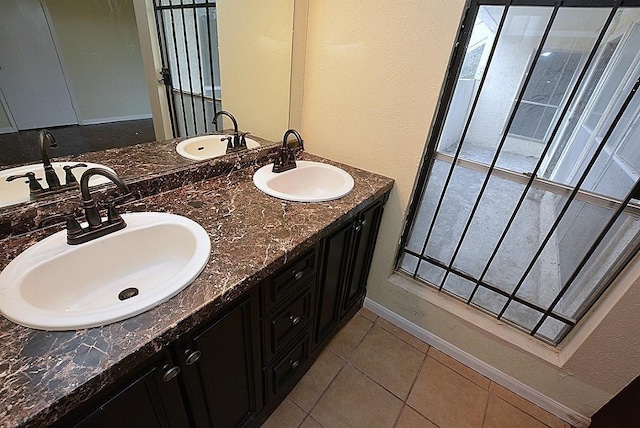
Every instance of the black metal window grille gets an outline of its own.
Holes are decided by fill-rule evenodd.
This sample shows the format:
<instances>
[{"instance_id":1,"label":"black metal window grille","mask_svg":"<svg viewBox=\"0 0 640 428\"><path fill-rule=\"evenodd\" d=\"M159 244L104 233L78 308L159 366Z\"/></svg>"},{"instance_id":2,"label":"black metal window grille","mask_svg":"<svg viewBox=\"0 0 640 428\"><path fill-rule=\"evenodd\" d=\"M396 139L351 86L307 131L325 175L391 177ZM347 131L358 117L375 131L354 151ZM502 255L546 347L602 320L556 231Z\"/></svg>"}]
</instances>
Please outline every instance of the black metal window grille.
<instances>
[{"instance_id":1,"label":"black metal window grille","mask_svg":"<svg viewBox=\"0 0 640 428\"><path fill-rule=\"evenodd\" d=\"M546 342L557 345L582 318L640 249L640 208L636 199L640 194L640 95L636 95L640 82L640 1L520 1L472 0L465 14L411 204L395 268L416 280L455 297ZM537 131L532 139L517 138L516 129ZM483 51L472 51L484 43Z\"/></svg>"},{"instance_id":2,"label":"black metal window grille","mask_svg":"<svg viewBox=\"0 0 640 428\"><path fill-rule=\"evenodd\" d=\"M217 128L217 124L212 124L212 119L216 112L221 109L221 93L217 30L217 14L215 1L199 0L153 0L158 37L163 68L161 77L165 85L174 136L189 136L207 132Z\"/></svg>"}]
</instances>

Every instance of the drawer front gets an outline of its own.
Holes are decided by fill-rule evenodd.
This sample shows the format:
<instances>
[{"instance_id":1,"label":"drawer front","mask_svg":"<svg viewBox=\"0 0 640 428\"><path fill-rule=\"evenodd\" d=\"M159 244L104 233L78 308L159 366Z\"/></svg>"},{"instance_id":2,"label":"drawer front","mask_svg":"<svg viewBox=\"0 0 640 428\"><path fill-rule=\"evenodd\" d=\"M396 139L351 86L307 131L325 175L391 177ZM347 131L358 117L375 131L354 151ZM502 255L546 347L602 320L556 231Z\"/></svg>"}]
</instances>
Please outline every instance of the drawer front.
<instances>
[{"instance_id":1,"label":"drawer front","mask_svg":"<svg viewBox=\"0 0 640 428\"><path fill-rule=\"evenodd\" d=\"M267 367L267 371L269 390L269 395L271 398L288 392L304 373L309 356L310 342L310 335L308 331L301 340L300 339L294 347L282 357Z\"/></svg>"},{"instance_id":2,"label":"drawer front","mask_svg":"<svg viewBox=\"0 0 640 428\"><path fill-rule=\"evenodd\" d=\"M263 308L265 313L301 289L310 279L315 278L317 268L316 263L316 251L314 249L286 266L274 275L263 288Z\"/></svg>"},{"instance_id":3,"label":"drawer front","mask_svg":"<svg viewBox=\"0 0 640 428\"><path fill-rule=\"evenodd\" d=\"M265 356L265 360L268 361L277 353L289 345L292 339L305 329L309 324L311 317L313 290L313 286L314 282L312 281L304 292L287 305L263 321L263 329L265 336L265 344L264 348Z\"/></svg>"}]
</instances>

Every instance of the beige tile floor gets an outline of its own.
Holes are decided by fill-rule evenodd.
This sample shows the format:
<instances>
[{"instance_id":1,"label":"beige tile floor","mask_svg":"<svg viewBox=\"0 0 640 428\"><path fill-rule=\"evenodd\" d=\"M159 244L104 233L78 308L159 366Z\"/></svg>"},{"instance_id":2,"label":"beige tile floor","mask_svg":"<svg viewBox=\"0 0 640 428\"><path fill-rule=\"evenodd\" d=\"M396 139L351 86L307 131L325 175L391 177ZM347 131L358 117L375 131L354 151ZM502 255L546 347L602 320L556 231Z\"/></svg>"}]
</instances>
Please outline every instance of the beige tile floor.
<instances>
[{"instance_id":1,"label":"beige tile floor","mask_svg":"<svg viewBox=\"0 0 640 428\"><path fill-rule=\"evenodd\" d=\"M264 424L263 428L327 428L350 427L381 428L385 427L408 428L571 428L565 422L423 342L366 309L362 309L332 340L297 386Z\"/></svg>"}]
</instances>

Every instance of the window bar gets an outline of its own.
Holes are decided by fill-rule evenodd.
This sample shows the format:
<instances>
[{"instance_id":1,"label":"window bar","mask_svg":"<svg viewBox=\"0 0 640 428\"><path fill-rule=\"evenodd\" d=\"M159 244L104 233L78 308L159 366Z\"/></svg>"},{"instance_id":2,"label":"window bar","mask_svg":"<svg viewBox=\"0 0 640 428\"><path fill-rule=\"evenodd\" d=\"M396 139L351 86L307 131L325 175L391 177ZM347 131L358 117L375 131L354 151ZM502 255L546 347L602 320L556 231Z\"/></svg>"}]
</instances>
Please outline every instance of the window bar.
<instances>
[{"instance_id":1,"label":"window bar","mask_svg":"<svg viewBox=\"0 0 640 428\"><path fill-rule=\"evenodd\" d=\"M194 133L197 134L198 133L198 129L196 117L195 102L193 94L193 88L192 73L191 62L188 54L185 57L186 61L189 86L190 98L192 110L193 123L194 129ZM184 45L185 51L188 53L189 49L188 39L187 35L185 11L184 4L184 0L180 0L180 7L183 27ZM186 120L185 122L185 129L186 127Z\"/></svg>"},{"instance_id":2,"label":"window bar","mask_svg":"<svg viewBox=\"0 0 640 428\"><path fill-rule=\"evenodd\" d=\"M546 308L524 298L516 295L513 300L541 313L545 312ZM446 264L436 259L426 255L422 257L418 254L408 249L407 253L421 259L426 262L443 269L447 268ZM510 296L509 292L505 291L494 285L483 281L482 286L487 289L492 291L506 298ZM552 313L549 316L560 321L573 326L576 324L576 320L572 318L566 317L560 314ZM473 276L457 268L452 267L451 272L467 280L475 282L476 280ZM459 299L461 298L455 294L450 292L447 290L442 290ZM487 309L477 306L485 311Z\"/></svg>"},{"instance_id":3,"label":"window bar","mask_svg":"<svg viewBox=\"0 0 640 428\"><path fill-rule=\"evenodd\" d=\"M214 118L217 112L216 97L215 92L216 80L215 82L214 64L211 37L210 12L210 3L206 3L206 9L207 19L206 17L207 35L208 38L207 43L209 56L210 66L210 76L211 82L213 115ZM218 131L218 127L217 123L213 123L215 131ZM216 20L217 18L217 10L214 2L214 10L216 10ZM205 122L208 122L209 119L205 117Z\"/></svg>"},{"instance_id":4,"label":"window bar","mask_svg":"<svg viewBox=\"0 0 640 428\"><path fill-rule=\"evenodd\" d=\"M519 290L553 234L573 201L575 196L586 179L591 169L604 148L620 120L625 112L637 90L640 85L640 76L626 98L590 160L584 171L575 185L574 189L563 206L563 207L532 259L524 273L511 293L511 295L503 307L498 317L500 320L513 298ZM617 210L623 209L626 204L622 204Z\"/></svg>"},{"instance_id":5,"label":"window bar","mask_svg":"<svg viewBox=\"0 0 640 428\"><path fill-rule=\"evenodd\" d=\"M187 121L185 104L184 99L184 92L182 89L181 68L179 63L180 63L178 55L178 46L176 34L175 20L174 11L174 7L168 9L171 17L171 22L172 32L174 47L174 52L176 61L175 63L177 74L177 78L179 83L180 95L180 102L182 109L182 113L185 130L185 134L188 134L186 128ZM173 93L172 96L173 99Z\"/></svg>"},{"instance_id":6,"label":"window bar","mask_svg":"<svg viewBox=\"0 0 640 428\"><path fill-rule=\"evenodd\" d=\"M200 8L194 8L193 13L194 30L196 42L197 59L199 80L201 93L201 102L204 127L204 132L207 132L208 128L208 124L205 115L206 110L205 103L205 98L203 76L203 70L200 49L199 37L197 17ZM195 119L195 110L194 112L194 121Z\"/></svg>"},{"instance_id":7,"label":"window bar","mask_svg":"<svg viewBox=\"0 0 640 428\"><path fill-rule=\"evenodd\" d=\"M596 250L599 245L605 237L615 222L623 212L625 207L640 190L640 180L638 180L626 197L623 203L611 217L585 255L569 277L567 281L537 324L530 334L535 335L538 330L575 280L582 269ZM630 93L625 101L627 106L637 91L640 84L640 77L639 77ZM606 140L610 135L609 131L605 137Z\"/></svg>"},{"instance_id":8,"label":"window bar","mask_svg":"<svg viewBox=\"0 0 640 428\"><path fill-rule=\"evenodd\" d=\"M168 58L166 56L168 53L168 48L166 39L164 15L160 9L159 0L154 0L156 32L157 32L159 44L161 45L160 52L161 63L163 67L169 68ZM176 108L173 96L172 85L171 81L169 86L165 84L165 89L171 122L172 134L175 138L178 132L176 128L177 120L177 116Z\"/></svg>"},{"instance_id":9,"label":"window bar","mask_svg":"<svg viewBox=\"0 0 640 428\"><path fill-rule=\"evenodd\" d=\"M562 1L556 1L555 5L537 49L535 57L531 65L518 95L515 107L511 113L505 129L497 148L478 195L453 254L440 286L440 290L443 288L451 268L453 265L461 247L479 206L492 174L503 147L506 141L508 132L514 120L522 101L524 94L531 79L543 48L550 33Z\"/></svg>"},{"instance_id":10,"label":"window bar","mask_svg":"<svg viewBox=\"0 0 640 428\"><path fill-rule=\"evenodd\" d=\"M591 64L597 53L601 43L605 36L619 6L620 0L617 0L602 29L596 41L575 84L551 134L541 154L509 219L500 237L477 282L466 304L470 304L498 252L520 209L525 200L528 193L534 182L545 157L559 130L566 115L570 109L574 99L578 92L581 83L588 72Z\"/></svg>"},{"instance_id":11,"label":"window bar","mask_svg":"<svg viewBox=\"0 0 640 428\"><path fill-rule=\"evenodd\" d=\"M511 2L512 1L508 1L503 12L500 22L496 31L496 35L490 52L488 56L487 63L480 82L472 105L458 146L454 155L454 159L451 165L435 210L426 236L420 253L424 254L437 219L453 173L457 159L458 159L472 119L485 83L488 72L504 26ZM419 260L412 277L416 278L420 265ZM439 288L441 291L444 280Z\"/></svg>"}]
</instances>

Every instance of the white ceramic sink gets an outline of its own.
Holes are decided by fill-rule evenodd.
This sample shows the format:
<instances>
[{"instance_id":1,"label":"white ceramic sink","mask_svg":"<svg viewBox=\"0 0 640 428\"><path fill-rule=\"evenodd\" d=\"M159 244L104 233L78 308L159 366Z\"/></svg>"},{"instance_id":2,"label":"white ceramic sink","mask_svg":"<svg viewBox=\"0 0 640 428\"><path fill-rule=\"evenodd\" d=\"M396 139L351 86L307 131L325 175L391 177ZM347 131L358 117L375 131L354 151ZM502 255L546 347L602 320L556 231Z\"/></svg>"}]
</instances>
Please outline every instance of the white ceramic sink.
<instances>
[{"instance_id":1,"label":"white ceramic sink","mask_svg":"<svg viewBox=\"0 0 640 428\"><path fill-rule=\"evenodd\" d=\"M233 138L233 135L219 134L221 135L210 135L190 138L181 142L177 145L176 150L181 156L191 159L198 160L208 159L220 156L226 154L227 144L227 140L222 141L222 139L229 137ZM259 143L252 139L246 138L247 149L260 147Z\"/></svg>"},{"instance_id":2,"label":"white ceramic sink","mask_svg":"<svg viewBox=\"0 0 640 428\"><path fill-rule=\"evenodd\" d=\"M199 274L207 263L210 253L210 240L206 231L197 223L184 217L165 213L132 213L121 215L128 225L124 229L83 244L71 246L66 243L66 231L58 232L30 247L13 260L0 274L0 312L7 318L24 326L46 330L72 330L99 326L125 319L141 313L166 301L190 284ZM138 294L121 300L126 293L134 294Z\"/></svg>"},{"instance_id":3,"label":"white ceramic sink","mask_svg":"<svg viewBox=\"0 0 640 428\"><path fill-rule=\"evenodd\" d=\"M47 184L44 178L44 169L42 164L32 164L0 171L0 207L25 202L30 200L28 183L27 179L17 179L7 183L6 178L13 175L23 175L29 172L33 172L43 188L47 189ZM80 162L53 162L51 163L58 176L61 184L65 184L65 172L63 167L68 165L73 166ZM75 168L72 171L78 182L83 172L87 169L93 167L99 167L114 172L113 170L104 166L99 164L83 162L88 166ZM95 174L89 181L89 186L95 186L109 182L106 178Z\"/></svg>"},{"instance_id":4,"label":"white ceramic sink","mask_svg":"<svg viewBox=\"0 0 640 428\"><path fill-rule=\"evenodd\" d=\"M308 161L296 161L297 167L291 170L279 173L272 173L273 164L267 165L257 170L252 178L256 187L268 195L285 200L301 202L320 202L338 199L348 194L354 187L354 180L346 171L331 165Z\"/></svg>"}]
</instances>

